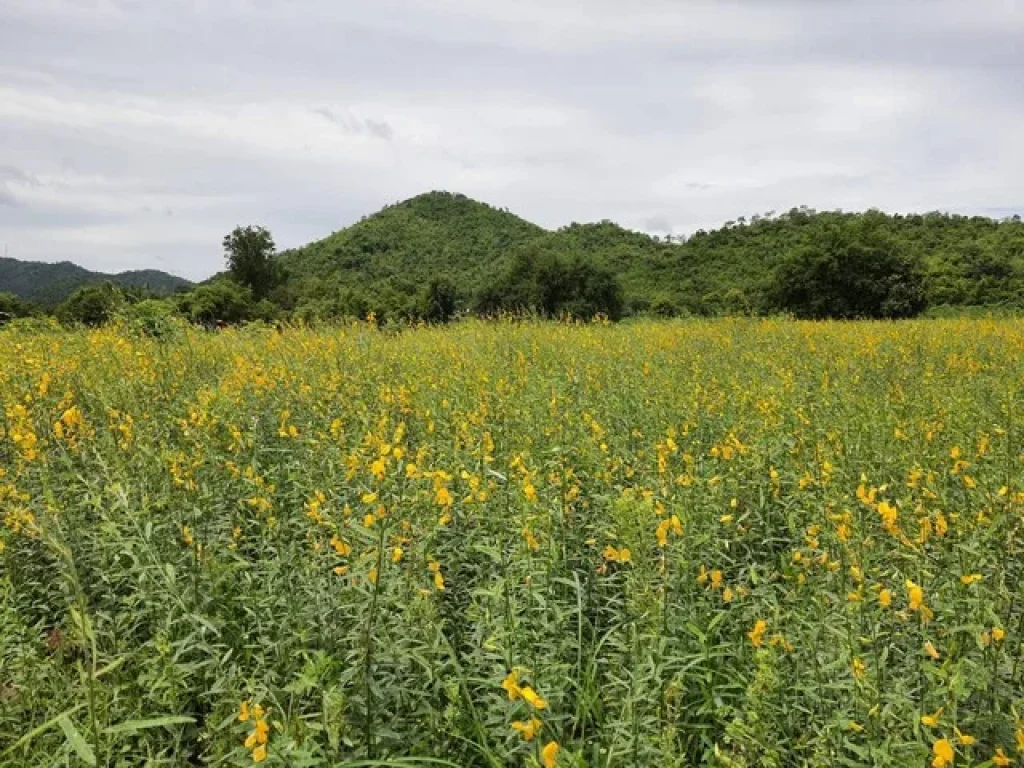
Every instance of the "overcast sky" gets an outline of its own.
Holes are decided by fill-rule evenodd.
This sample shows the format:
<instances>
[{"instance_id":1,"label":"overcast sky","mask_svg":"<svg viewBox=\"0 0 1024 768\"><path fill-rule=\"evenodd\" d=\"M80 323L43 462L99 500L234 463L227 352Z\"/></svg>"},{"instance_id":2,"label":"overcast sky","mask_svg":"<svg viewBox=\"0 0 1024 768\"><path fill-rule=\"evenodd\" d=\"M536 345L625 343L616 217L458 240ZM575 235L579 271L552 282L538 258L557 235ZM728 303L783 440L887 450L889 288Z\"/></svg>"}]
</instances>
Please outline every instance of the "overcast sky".
<instances>
[{"instance_id":1,"label":"overcast sky","mask_svg":"<svg viewBox=\"0 0 1024 768\"><path fill-rule=\"evenodd\" d=\"M221 268L220 239L237 224L264 223L282 248L318 239L389 203L432 189L459 191L547 226L609 218L634 229L682 234L744 216L806 204L821 209L945 210L1003 217L1024 210L1024 3L1017 0L739 0L735 2L675 0L1 0L0 5L0 246L19 259L70 260L103 272L151 266L199 279Z\"/></svg>"}]
</instances>

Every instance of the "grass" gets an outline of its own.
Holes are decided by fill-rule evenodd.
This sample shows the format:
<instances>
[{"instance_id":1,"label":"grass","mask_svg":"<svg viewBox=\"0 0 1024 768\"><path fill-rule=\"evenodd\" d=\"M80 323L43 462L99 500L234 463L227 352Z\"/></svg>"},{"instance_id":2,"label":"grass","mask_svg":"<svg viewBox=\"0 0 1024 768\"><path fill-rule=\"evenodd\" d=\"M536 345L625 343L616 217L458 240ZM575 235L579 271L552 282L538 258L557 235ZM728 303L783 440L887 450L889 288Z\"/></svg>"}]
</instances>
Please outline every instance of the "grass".
<instances>
[{"instance_id":1,"label":"grass","mask_svg":"<svg viewBox=\"0 0 1024 768\"><path fill-rule=\"evenodd\" d=\"M549 766L1015 766L1024 747L1021 424L1024 325L1013 319L971 318L884 324L728 320L589 325L467 323L390 335L362 325L328 330L250 328L213 333L181 328L155 339L121 328L74 332L15 325L0 330L0 702L0 765Z\"/></svg>"}]
</instances>

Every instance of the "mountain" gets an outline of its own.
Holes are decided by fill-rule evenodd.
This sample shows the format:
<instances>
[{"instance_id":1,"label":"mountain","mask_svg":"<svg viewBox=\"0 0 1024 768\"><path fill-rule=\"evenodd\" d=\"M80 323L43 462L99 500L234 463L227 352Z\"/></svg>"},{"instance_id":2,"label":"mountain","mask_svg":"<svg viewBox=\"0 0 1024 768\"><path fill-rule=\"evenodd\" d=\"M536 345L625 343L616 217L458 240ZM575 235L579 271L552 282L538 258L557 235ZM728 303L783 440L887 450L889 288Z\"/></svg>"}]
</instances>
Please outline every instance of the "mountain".
<instances>
[{"instance_id":1,"label":"mountain","mask_svg":"<svg viewBox=\"0 0 1024 768\"><path fill-rule=\"evenodd\" d=\"M190 288L193 284L186 280L158 270L138 270L112 274L91 271L69 262L50 263L23 261L11 258L0 258L0 293L10 293L22 299L49 307L60 303L83 285L109 282L124 287L144 289L158 295L166 295Z\"/></svg>"},{"instance_id":2,"label":"mountain","mask_svg":"<svg viewBox=\"0 0 1024 768\"><path fill-rule=\"evenodd\" d=\"M629 230L609 221L569 225L555 231L546 230L515 215L458 194L431 192L390 206L322 240L281 255L291 277L288 288L293 304L336 300L339 292L360 295L358 305L386 311L407 306L432 277L446 276L454 283L463 307L524 249L552 254L566 261L579 257L611 271L620 283L630 310L666 313L712 314L764 310L776 267L791 254L822 244L836 231L880 233L902 251L919 258L925 271L929 305L1024 305L1024 225L1018 217L1003 220L938 213L891 215L875 210L857 213L796 208L781 214L754 215L686 238L664 239Z\"/></svg>"},{"instance_id":3,"label":"mountain","mask_svg":"<svg viewBox=\"0 0 1024 768\"><path fill-rule=\"evenodd\" d=\"M303 296L314 296L346 288L372 293L414 294L430 279L439 275L448 276L461 286L475 285L494 269L512 250L543 235L542 228L508 212L473 200L463 195L433 191L389 206L349 227L301 248L281 253L281 259L291 277L292 286Z\"/></svg>"}]
</instances>

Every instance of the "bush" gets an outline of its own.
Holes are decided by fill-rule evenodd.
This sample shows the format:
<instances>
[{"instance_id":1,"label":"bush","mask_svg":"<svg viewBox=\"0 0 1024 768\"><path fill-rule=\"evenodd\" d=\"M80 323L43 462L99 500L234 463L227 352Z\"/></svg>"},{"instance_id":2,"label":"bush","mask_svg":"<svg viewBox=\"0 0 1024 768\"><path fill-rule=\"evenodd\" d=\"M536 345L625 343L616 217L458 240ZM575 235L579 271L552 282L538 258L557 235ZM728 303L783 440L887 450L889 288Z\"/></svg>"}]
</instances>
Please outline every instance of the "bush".
<instances>
[{"instance_id":1,"label":"bush","mask_svg":"<svg viewBox=\"0 0 1024 768\"><path fill-rule=\"evenodd\" d=\"M67 325L84 325L90 327L100 326L110 321L118 311L123 310L127 305L124 295L115 285L107 284L83 286L77 290L57 308L55 314L60 321Z\"/></svg>"},{"instance_id":2,"label":"bush","mask_svg":"<svg viewBox=\"0 0 1024 768\"><path fill-rule=\"evenodd\" d=\"M199 286L192 291L179 297L179 311L192 322L210 327L222 324L236 324L252 319L254 315L252 294L249 289L227 280L219 280L208 284Z\"/></svg>"},{"instance_id":3,"label":"bush","mask_svg":"<svg viewBox=\"0 0 1024 768\"><path fill-rule=\"evenodd\" d=\"M919 260L903 250L895 241L878 232L864 231L858 232L837 228L823 234L818 242L795 253L779 265L771 293L775 309L791 313L797 317L814 319L903 318L919 314L926 306L923 274Z\"/></svg>"},{"instance_id":4,"label":"bush","mask_svg":"<svg viewBox=\"0 0 1024 768\"><path fill-rule=\"evenodd\" d=\"M529 247L518 253L508 271L480 291L475 302L475 309L479 314L492 315L501 312L534 313L547 317L569 316L586 319L601 315L617 320L622 316L624 305L622 290L613 273L577 256L567 260L555 253Z\"/></svg>"},{"instance_id":5,"label":"bush","mask_svg":"<svg viewBox=\"0 0 1024 768\"><path fill-rule=\"evenodd\" d=\"M29 304L13 294L0 292L0 326L16 318L27 317L32 314L32 309Z\"/></svg>"},{"instance_id":6,"label":"bush","mask_svg":"<svg viewBox=\"0 0 1024 768\"><path fill-rule=\"evenodd\" d=\"M457 306L457 291L453 282L446 278L436 278L431 280L421 296L418 314L422 319L432 323L446 323L455 315Z\"/></svg>"}]
</instances>

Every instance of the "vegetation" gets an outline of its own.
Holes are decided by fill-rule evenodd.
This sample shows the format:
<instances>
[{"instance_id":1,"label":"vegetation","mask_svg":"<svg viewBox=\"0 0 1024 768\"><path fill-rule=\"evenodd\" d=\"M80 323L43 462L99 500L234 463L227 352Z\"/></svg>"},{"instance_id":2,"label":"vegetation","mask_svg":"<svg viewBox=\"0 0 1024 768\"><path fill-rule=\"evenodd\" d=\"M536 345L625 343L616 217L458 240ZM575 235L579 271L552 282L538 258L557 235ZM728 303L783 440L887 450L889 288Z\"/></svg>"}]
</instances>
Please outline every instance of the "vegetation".
<instances>
[{"instance_id":1,"label":"vegetation","mask_svg":"<svg viewBox=\"0 0 1024 768\"><path fill-rule=\"evenodd\" d=\"M476 301L476 311L482 315L534 313L547 318L567 316L587 319L602 316L612 319L619 319L623 309L622 291L613 273L609 269L598 267L576 255L568 262L554 252L542 250L540 246L528 246L517 253L514 261L506 272L480 292Z\"/></svg>"},{"instance_id":2,"label":"vegetation","mask_svg":"<svg viewBox=\"0 0 1024 768\"><path fill-rule=\"evenodd\" d=\"M15 295L8 293L0 293L0 325L14 319L28 316L32 314L33 310L32 306Z\"/></svg>"},{"instance_id":3,"label":"vegetation","mask_svg":"<svg viewBox=\"0 0 1024 768\"><path fill-rule=\"evenodd\" d=\"M108 323L127 303L124 294L110 283L95 285L87 285L78 289L56 309L56 317L66 324L79 324L91 327L96 327Z\"/></svg>"},{"instance_id":4,"label":"vegetation","mask_svg":"<svg viewBox=\"0 0 1024 768\"><path fill-rule=\"evenodd\" d=\"M249 326L211 334L179 322L164 334L137 333L133 324L67 332L15 320L1 330L0 412L0 765L522 766L616 768L628 766L1017 766L1024 750L1024 604L1018 592L1024 569L1021 396L1023 332L1019 321L956 319L885 324L738 320L639 321L631 324L467 323L391 334L366 323L323 331Z\"/></svg>"},{"instance_id":5,"label":"vegetation","mask_svg":"<svg viewBox=\"0 0 1024 768\"><path fill-rule=\"evenodd\" d=\"M893 240L874 230L863 234L842 229L837 229L824 234L820 242L796 252L784 259L775 271L774 303L779 309L790 312L798 317L815 319L902 318L916 316L925 306L923 277L919 260L902 251Z\"/></svg>"},{"instance_id":6,"label":"vegetation","mask_svg":"<svg viewBox=\"0 0 1024 768\"><path fill-rule=\"evenodd\" d=\"M224 238L223 245L229 274L231 278L241 285L249 289L256 300L264 299L287 278L276 255L276 247L270 232L262 227L248 226L237 228Z\"/></svg>"},{"instance_id":7,"label":"vegetation","mask_svg":"<svg viewBox=\"0 0 1024 768\"><path fill-rule=\"evenodd\" d=\"M86 285L111 283L125 289L139 290L160 296L172 294L189 288L192 284L187 280L156 270L143 270L123 272L118 274L105 274L90 271L69 262L52 263L30 262L7 258L0 258L0 291L12 294L23 300L51 310L72 295L77 289Z\"/></svg>"},{"instance_id":8,"label":"vegetation","mask_svg":"<svg viewBox=\"0 0 1024 768\"><path fill-rule=\"evenodd\" d=\"M522 311L548 316L698 315L705 316L789 313L798 317L893 318L976 308L1010 312L1024 310L1024 224L1016 217L1004 220L937 214L901 216L872 211L863 213L817 212L805 208L730 222L720 229L683 238L662 239L624 229L613 223L573 224L551 233L510 213L456 194L433 192L393 205L323 240L277 255L271 233L260 227L239 227L223 240L229 270L213 280L230 279L247 290L252 306L243 310L237 302L225 304L226 313L192 312L194 303L210 306L211 292L203 290L197 299L179 302L185 315L207 323L232 323L255 316L313 321L374 316L378 323L443 322L459 314ZM44 277L8 283L0 264L0 288L23 296L43 291ZM70 295L56 280L45 280L45 290ZM29 265L39 269L75 268L71 265ZM158 295L163 292L126 291L135 296Z\"/></svg>"},{"instance_id":9,"label":"vegetation","mask_svg":"<svg viewBox=\"0 0 1024 768\"><path fill-rule=\"evenodd\" d=\"M810 310L793 291L780 290L779 282L797 276L793 271L803 259L802 281L810 279L809 265L827 268L838 247L886 255L865 275L858 273L858 285L870 295L890 297L863 308L855 303L831 306L819 298L815 313L830 316L899 316L916 313L927 307L974 306L1022 308L1024 301L1024 226L1018 218L1003 220L942 214L888 215L874 210L863 213L817 212L804 208L729 222L724 228L683 239L661 239L623 229L613 223L574 224L550 233L506 212L450 193L429 193L392 206L328 238L281 256L293 275L289 283L289 302L318 317L351 308L371 310L377 317L415 318L422 285L441 273L455 285L459 310L521 305L534 290L532 280L513 287L509 274L524 274L522 264L544 255L565 264L578 264L613 275L622 292L623 313L670 315L762 314L782 311L806 315ZM818 275L817 280L841 285L835 275ZM855 252L844 269L863 261ZM888 295L906 289L906 296Z\"/></svg>"}]
</instances>

